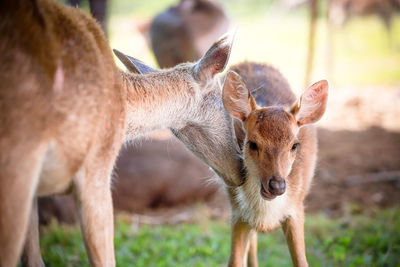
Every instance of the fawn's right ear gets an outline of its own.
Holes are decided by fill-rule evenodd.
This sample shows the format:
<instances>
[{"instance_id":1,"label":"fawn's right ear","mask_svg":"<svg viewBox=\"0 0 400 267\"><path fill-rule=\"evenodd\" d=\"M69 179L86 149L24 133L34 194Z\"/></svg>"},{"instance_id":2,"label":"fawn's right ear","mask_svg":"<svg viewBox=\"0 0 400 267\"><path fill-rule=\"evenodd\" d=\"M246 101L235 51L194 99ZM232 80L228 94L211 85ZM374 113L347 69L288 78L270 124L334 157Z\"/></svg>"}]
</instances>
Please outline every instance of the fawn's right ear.
<instances>
[{"instance_id":1,"label":"fawn's right ear","mask_svg":"<svg viewBox=\"0 0 400 267\"><path fill-rule=\"evenodd\" d=\"M303 93L298 101L292 106L291 111L292 115L296 118L298 126L301 126L309 124L314 123L321 119L326 109L327 102L328 96L328 88L329 86L327 80L322 80L317 82L312 85Z\"/></svg>"},{"instance_id":2,"label":"fawn's right ear","mask_svg":"<svg viewBox=\"0 0 400 267\"><path fill-rule=\"evenodd\" d=\"M222 98L223 104L227 112L231 115L241 120L241 121L245 121L248 116L251 112L257 108L255 100L247 88L242 79L237 73L233 71L229 71L226 77L223 87Z\"/></svg>"},{"instance_id":3,"label":"fawn's right ear","mask_svg":"<svg viewBox=\"0 0 400 267\"><path fill-rule=\"evenodd\" d=\"M234 31L225 35L220 39L212 45L212 46L206 53L198 62L195 67L195 73L198 79L203 80L207 80L212 78L218 73L222 72L225 68L227 64L230 55L234 37Z\"/></svg>"},{"instance_id":4,"label":"fawn's right ear","mask_svg":"<svg viewBox=\"0 0 400 267\"><path fill-rule=\"evenodd\" d=\"M118 58L125 66L130 72L140 74L144 74L152 72L157 72L158 70L152 67L137 59L124 54L121 52L115 49L113 49L114 54L118 57Z\"/></svg>"}]
</instances>

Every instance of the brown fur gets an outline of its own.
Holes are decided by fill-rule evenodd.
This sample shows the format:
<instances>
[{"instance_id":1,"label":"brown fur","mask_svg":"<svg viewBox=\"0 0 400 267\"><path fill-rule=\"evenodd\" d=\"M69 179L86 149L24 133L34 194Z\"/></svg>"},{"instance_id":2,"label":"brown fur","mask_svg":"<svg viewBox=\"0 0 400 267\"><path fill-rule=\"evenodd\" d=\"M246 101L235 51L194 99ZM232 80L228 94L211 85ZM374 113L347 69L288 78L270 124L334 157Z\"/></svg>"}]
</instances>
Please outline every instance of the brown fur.
<instances>
[{"instance_id":1,"label":"brown fur","mask_svg":"<svg viewBox=\"0 0 400 267\"><path fill-rule=\"evenodd\" d=\"M305 252L303 227L304 221L304 213L303 202L311 183L316 160L317 142L315 129L312 125L299 128L300 124L311 116L310 122L314 123L321 117L325 109L327 92L326 82L321 82L314 85L303 94L300 108L294 108L299 105L287 82L277 70L267 65L246 62L230 68L240 74L228 73L227 79L235 82L225 82L223 95L224 105L228 112L243 121L244 134L241 141L244 155L244 164L247 168L247 175L244 184L237 188L227 188L232 208L232 235L231 254L229 266L242 266L247 258L250 266L257 266L256 251L256 236L253 231L268 232L281 225L286 235L294 266L307 266ZM286 182L286 193L275 195L269 191L270 181L275 179ZM266 107L260 107L246 104L253 101L253 96L247 92L247 87L255 97L258 105L266 105ZM319 111L319 117L313 117L315 104ZM298 149L293 151L292 147L295 143L299 143ZM268 192L266 196L261 195L262 189ZM250 143L256 144L256 148L252 147Z\"/></svg>"},{"instance_id":2,"label":"brown fur","mask_svg":"<svg viewBox=\"0 0 400 267\"><path fill-rule=\"evenodd\" d=\"M178 4L159 14L155 17L151 24L150 31L151 45L158 63L161 68L168 68L184 62L191 62L199 59L206 52L210 45L228 29L229 21L224 11L220 5L211 0L181 0Z\"/></svg>"},{"instance_id":3,"label":"brown fur","mask_svg":"<svg viewBox=\"0 0 400 267\"><path fill-rule=\"evenodd\" d=\"M49 0L14 1L10 0L0 2L0 152L0 256L0 266L15 266L22 249L25 236L27 232L26 254L29 265L41 264L37 232L36 211L33 205L36 196L58 193L72 186L77 201L83 235L91 266L115 266L113 242L113 217L110 187L112 170L116 156L124 140L129 140L154 129L172 127L181 128L195 119L205 95L211 93L207 86L214 83L215 66L225 66L231 43L222 42L214 45L213 52L196 64L183 64L172 69L146 75L124 73L117 69L107 42L98 24L88 15L75 8L67 7L57 2ZM240 162L233 149L227 153L227 162ZM232 171L233 176L239 177L239 169ZM28 217L32 220L28 229Z\"/></svg>"}]
</instances>

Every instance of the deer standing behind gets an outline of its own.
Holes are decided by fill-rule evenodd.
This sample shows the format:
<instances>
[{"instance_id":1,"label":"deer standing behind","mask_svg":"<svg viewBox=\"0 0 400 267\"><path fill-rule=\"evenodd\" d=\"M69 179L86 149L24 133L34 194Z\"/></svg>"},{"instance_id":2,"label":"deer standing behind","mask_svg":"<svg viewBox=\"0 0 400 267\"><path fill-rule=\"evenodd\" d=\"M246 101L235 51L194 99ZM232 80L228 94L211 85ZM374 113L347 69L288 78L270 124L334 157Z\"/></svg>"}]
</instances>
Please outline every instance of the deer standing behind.
<instances>
[{"instance_id":1,"label":"deer standing behind","mask_svg":"<svg viewBox=\"0 0 400 267\"><path fill-rule=\"evenodd\" d=\"M36 197L62 192L71 187L77 200L80 223L90 263L95 266L115 266L113 238L113 216L110 187L112 167L123 141L128 141L155 129L173 127L178 130L183 129L188 125L209 125L210 118L201 112L211 98L216 98L215 88L219 85L215 75L224 70L231 50L231 38L225 37L214 44L202 59L195 63L180 64L174 68L145 75L130 74L117 70L109 46L98 24L89 16L81 11L50 0L10 0L0 2L0 209L0 266L16 266L25 240L25 264L32 266L42 266L38 238ZM228 184L239 184L241 180L241 163L236 144L229 135L231 124L226 123L218 134L224 142L215 143L221 160L209 163L219 173L227 169L222 176ZM126 60L130 58L121 54Z\"/></svg>"},{"instance_id":2,"label":"deer standing behind","mask_svg":"<svg viewBox=\"0 0 400 267\"><path fill-rule=\"evenodd\" d=\"M150 36L151 46L160 67L165 68L172 67L183 62L191 62L200 59L214 41L228 30L229 24L229 20L222 7L214 1L210 0L181 0L177 5L172 7L156 16L151 23L150 30Z\"/></svg>"},{"instance_id":3,"label":"deer standing behind","mask_svg":"<svg viewBox=\"0 0 400 267\"><path fill-rule=\"evenodd\" d=\"M309 189L314 172L317 149L317 141L315 128L312 124L318 121L325 111L328 92L328 85L326 81L317 82L307 89L297 101L287 82L277 70L267 65L251 63L243 63L230 68L226 78L223 89L223 104L229 114L243 123L242 134L239 124L236 128L238 141L242 148L244 165L247 173L243 185L236 187L227 187L228 193L232 207L232 228L230 266L242 266L246 261L247 257L251 266L257 266L257 239L256 232L269 232L280 225L284 231L294 266L307 266L304 239L304 212L303 201Z\"/></svg>"}]
</instances>

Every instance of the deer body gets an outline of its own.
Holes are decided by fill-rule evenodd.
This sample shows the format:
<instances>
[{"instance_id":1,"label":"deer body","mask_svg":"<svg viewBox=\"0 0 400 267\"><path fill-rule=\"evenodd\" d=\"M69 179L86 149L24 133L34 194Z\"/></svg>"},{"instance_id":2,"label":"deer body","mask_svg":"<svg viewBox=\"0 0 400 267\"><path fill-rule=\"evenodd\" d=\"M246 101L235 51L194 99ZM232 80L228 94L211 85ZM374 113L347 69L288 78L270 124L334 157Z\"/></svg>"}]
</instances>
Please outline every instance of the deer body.
<instances>
[{"instance_id":1,"label":"deer body","mask_svg":"<svg viewBox=\"0 0 400 267\"><path fill-rule=\"evenodd\" d=\"M304 212L303 201L310 187L315 166L317 147L316 132L314 126L309 124L318 120L325 110L327 93L327 85L325 81L314 84L302 96L298 103L285 79L277 70L269 66L255 63L243 63L232 67L225 80L223 96L224 106L230 114L243 122L243 133L236 135L243 151L243 163L247 171L243 185L236 187L226 187L232 208L232 240L229 266L245 266L247 259L250 266L257 266L257 241L256 232L268 232L280 226L283 228L292 258L294 266L307 266L304 241Z\"/></svg>"},{"instance_id":2,"label":"deer body","mask_svg":"<svg viewBox=\"0 0 400 267\"><path fill-rule=\"evenodd\" d=\"M279 226L281 221L286 218L295 215L298 206L298 202L302 202L310 186L316 158L317 146L316 136L314 126L310 125L299 130L299 138L302 142L302 149L297 152L296 158L302 160L301 164L296 164L299 160L292 166L291 173L288 178L287 185L288 194L285 194L278 198L268 201L263 200L260 194L253 194L256 192L258 184L253 183L252 177L247 176L243 185L234 189L229 189L229 193L234 201L236 211L240 217L259 232L267 232ZM255 88L251 90L258 106L277 106L290 109L296 99L284 77L277 70L270 66L266 65L251 63L243 63L230 68L242 77L247 88Z\"/></svg>"},{"instance_id":3,"label":"deer body","mask_svg":"<svg viewBox=\"0 0 400 267\"><path fill-rule=\"evenodd\" d=\"M77 201L81 226L90 263L95 266L115 266L113 242L113 217L110 187L113 164L123 142L137 137L155 129L173 127L180 129L192 122L197 122L198 114L204 99L209 95L217 82L214 76L223 70L229 57L231 44L226 37L217 42L199 62L183 64L174 68L146 75L124 73L117 69L107 42L98 24L89 16L78 10L50 0L12 1L1 1L0 11L0 152L0 266L16 266L26 234L24 264L42 266L38 241L36 196L61 192L72 186ZM236 170L231 169L230 178L240 179L240 163L235 148L228 143L226 160L230 166L237 166ZM216 169L221 168L217 163Z\"/></svg>"}]
</instances>

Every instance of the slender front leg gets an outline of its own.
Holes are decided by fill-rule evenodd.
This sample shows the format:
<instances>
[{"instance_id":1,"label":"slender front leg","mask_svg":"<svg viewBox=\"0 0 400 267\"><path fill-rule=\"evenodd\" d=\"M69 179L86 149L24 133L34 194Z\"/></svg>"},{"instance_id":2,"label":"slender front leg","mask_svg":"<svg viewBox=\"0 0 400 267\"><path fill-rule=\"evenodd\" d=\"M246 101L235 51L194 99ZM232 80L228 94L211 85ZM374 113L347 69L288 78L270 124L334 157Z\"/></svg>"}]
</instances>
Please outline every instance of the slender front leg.
<instances>
[{"instance_id":1,"label":"slender front leg","mask_svg":"<svg viewBox=\"0 0 400 267\"><path fill-rule=\"evenodd\" d=\"M237 220L232 220L231 239L231 252L228 266L233 267L241 267L246 265L245 260L247 255L246 255L251 235L252 229L247 223L243 222L239 219Z\"/></svg>"},{"instance_id":2,"label":"slender front leg","mask_svg":"<svg viewBox=\"0 0 400 267\"><path fill-rule=\"evenodd\" d=\"M40 250L39 237L38 213L38 207L37 198L35 198L33 202L32 208L29 220L28 230L27 231L25 243L23 253L21 260L22 266L27 267L43 267L45 266L41 256Z\"/></svg>"},{"instance_id":3,"label":"slender front leg","mask_svg":"<svg viewBox=\"0 0 400 267\"><path fill-rule=\"evenodd\" d=\"M304 216L303 207L300 207L297 215L293 217L289 217L287 220L282 223L282 228L284 232L292 259L293 265L297 267L307 267L308 265L306 257L305 245L304 234Z\"/></svg>"},{"instance_id":4,"label":"slender front leg","mask_svg":"<svg viewBox=\"0 0 400 267\"><path fill-rule=\"evenodd\" d=\"M253 230L252 230L250 234L250 238L248 254L248 267L258 267L257 250L257 232Z\"/></svg>"},{"instance_id":5,"label":"slender front leg","mask_svg":"<svg viewBox=\"0 0 400 267\"><path fill-rule=\"evenodd\" d=\"M102 171L98 167L93 174L89 171L94 171L92 167L85 175L83 171L80 171L75 179L77 204L81 227L87 252L91 266L104 266L111 267L115 266L114 246L113 237L113 211L110 184L110 178L111 168L106 171Z\"/></svg>"},{"instance_id":6,"label":"slender front leg","mask_svg":"<svg viewBox=\"0 0 400 267\"><path fill-rule=\"evenodd\" d=\"M29 218L37 184L46 147L43 145L33 145L18 143L7 140L9 142L3 142L0 138L0 236L0 267L12 267L17 266L22 251L29 222Z\"/></svg>"}]
</instances>

